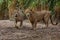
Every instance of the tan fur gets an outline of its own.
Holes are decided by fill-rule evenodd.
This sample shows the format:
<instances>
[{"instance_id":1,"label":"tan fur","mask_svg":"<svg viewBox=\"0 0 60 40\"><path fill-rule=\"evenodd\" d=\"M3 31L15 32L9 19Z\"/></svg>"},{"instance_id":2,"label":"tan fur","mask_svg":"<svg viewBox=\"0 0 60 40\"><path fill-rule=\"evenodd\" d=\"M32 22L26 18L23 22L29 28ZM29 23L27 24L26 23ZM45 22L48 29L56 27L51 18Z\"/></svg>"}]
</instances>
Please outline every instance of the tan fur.
<instances>
[{"instance_id":1,"label":"tan fur","mask_svg":"<svg viewBox=\"0 0 60 40\"><path fill-rule=\"evenodd\" d=\"M46 10L38 11L39 12L35 11L28 9L24 12L27 14L30 14L28 15L27 15L31 23L34 30L36 29L36 25L38 21L39 23L42 19L48 28L48 22L50 18L51 20L51 12ZM53 25L52 19L51 22Z\"/></svg>"},{"instance_id":2,"label":"tan fur","mask_svg":"<svg viewBox=\"0 0 60 40\"><path fill-rule=\"evenodd\" d=\"M15 26L16 28L20 28L23 24L23 22L26 18L26 16L22 10L21 9L17 9L15 12ZM20 27L19 27L16 25L18 21L19 23L20 21Z\"/></svg>"}]
</instances>

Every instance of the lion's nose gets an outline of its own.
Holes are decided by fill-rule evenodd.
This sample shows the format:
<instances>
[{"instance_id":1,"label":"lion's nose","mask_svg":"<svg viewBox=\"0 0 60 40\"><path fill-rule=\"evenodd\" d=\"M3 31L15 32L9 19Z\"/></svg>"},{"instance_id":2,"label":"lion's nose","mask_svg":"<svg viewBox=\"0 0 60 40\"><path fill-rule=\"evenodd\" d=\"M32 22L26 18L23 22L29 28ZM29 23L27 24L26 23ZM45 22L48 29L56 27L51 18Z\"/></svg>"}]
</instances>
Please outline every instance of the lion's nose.
<instances>
[{"instance_id":1,"label":"lion's nose","mask_svg":"<svg viewBox=\"0 0 60 40\"><path fill-rule=\"evenodd\" d=\"M29 17L30 15L30 13L27 13L26 16Z\"/></svg>"}]
</instances>

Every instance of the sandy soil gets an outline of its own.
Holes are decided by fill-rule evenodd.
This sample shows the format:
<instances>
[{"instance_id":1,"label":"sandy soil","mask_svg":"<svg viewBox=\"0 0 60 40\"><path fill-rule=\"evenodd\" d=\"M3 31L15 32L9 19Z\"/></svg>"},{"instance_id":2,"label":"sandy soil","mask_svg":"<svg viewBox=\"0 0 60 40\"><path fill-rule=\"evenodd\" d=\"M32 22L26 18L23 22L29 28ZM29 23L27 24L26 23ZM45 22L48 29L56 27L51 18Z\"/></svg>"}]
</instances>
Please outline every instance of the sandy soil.
<instances>
[{"instance_id":1,"label":"sandy soil","mask_svg":"<svg viewBox=\"0 0 60 40\"><path fill-rule=\"evenodd\" d=\"M49 25L50 26L45 28L45 25L41 23L38 23L36 31L30 29L32 28L32 27L30 23L26 21L23 22L23 27L19 29L17 29L13 26L16 26L14 25L14 21L4 20L0 20L0 40L60 40L60 24L56 25L49 24ZM19 23L18 24L19 26Z\"/></svg>"}]
</instances>

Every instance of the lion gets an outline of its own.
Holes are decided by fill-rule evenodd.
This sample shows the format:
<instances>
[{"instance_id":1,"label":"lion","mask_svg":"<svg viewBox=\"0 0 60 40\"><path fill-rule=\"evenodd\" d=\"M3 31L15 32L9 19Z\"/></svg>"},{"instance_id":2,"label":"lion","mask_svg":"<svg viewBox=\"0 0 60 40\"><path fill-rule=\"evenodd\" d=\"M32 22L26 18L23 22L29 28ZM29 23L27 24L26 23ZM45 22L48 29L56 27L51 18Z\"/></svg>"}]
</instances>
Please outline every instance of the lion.
<instances>
[{"instance_id":1,"label":"lion","mask_svg":"<svg viewBox=\"0 0 60 40\"><path fill-rule=\"evenodd\" d=\"M48 26L48 22L50 18L52 24L55 25L57 25L57 23L55 24L53 23L52 18L51 11L46 10L38 11L34 11L30 9L28 9L25 11L26 15L30 21L32 25L32 29L35 30L36 28L37 22L40 22L42 19L43 21L46 25L47 28Z\"/></svg>"},{"instance_id":2,"label":"lion","mask_svg":"<svg viewBox=\"0 0 60 40\"><path fill-rule=\"evenodd\" d=\"M15 15L14 14L15 18L14 17L15 21L15 27L19 29L20 28L22 27L23 23L24 20L27 19L26 15L25 15L23 10L19 9L18 9L14 11ZM19 23L20 21L20 27L19 27L16 25L18 21Z\"/></svg>"}]
</instances>

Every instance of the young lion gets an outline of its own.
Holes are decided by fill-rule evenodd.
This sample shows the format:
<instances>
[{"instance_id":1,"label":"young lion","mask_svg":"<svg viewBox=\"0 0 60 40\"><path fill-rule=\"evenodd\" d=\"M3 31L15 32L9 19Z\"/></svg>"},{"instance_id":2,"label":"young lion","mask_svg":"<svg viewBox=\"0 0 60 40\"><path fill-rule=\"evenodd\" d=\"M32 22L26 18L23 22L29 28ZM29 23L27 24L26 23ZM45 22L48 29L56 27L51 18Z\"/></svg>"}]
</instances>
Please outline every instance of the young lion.
<instances>
[{"instance_id":1,"label":"young lion","mask_svg":"<svg viewBox=\"0 0 60 40\"><path fill-rule=\"evenodd\" d=\"M38 21L39 23L42 19L48 28L48 22L50 18L52 24L54 25L51 18L51 12L46 10L43 10L38 12L28 9L24 12L27 14L27 15L31 23L34 30L36 29L36 25ZM56 24L55 23L55 25L56 25Z\"/></svg>"},{"instance_id":2,"label":"young lion","mask_svg":"<svg viewBox=\"0 0 60 40\"><path fill-rule=\"evenodd\" d=\"M18 9L14 11L15 15L15 24L16 22L15 26L16 28L20 28L22 25L24 20L28 18L26 16L23 11L24 10ZM16 23L17 25L17 22L20 22L20 27L17 27Z\"/></svg>"}]
</instances>

